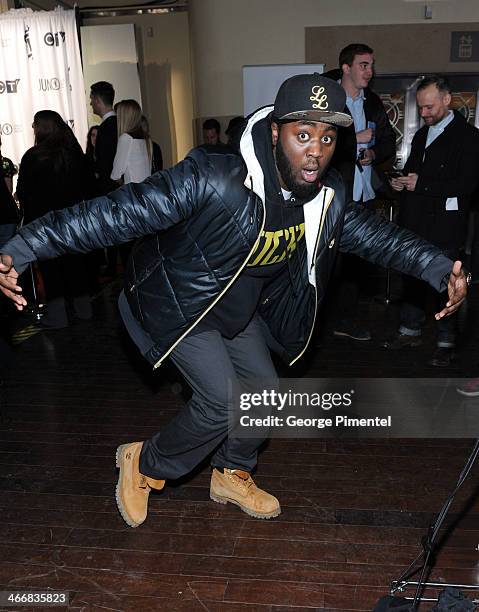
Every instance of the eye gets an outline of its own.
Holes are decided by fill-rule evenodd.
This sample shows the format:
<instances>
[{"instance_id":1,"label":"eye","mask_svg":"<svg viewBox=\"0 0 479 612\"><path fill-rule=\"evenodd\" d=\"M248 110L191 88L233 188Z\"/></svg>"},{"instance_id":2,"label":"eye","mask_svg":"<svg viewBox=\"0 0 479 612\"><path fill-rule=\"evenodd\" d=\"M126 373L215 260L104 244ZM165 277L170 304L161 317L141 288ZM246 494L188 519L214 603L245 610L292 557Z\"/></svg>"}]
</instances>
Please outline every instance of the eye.
<instances>
[{"instance_id":1,"label":"eye","mask_svg":"<svg viewBox=\"0 0 479 612\"><path fill-rule=\"evenodd\" d=\"M335 138L329 135L323 135L321 138L321 142L324 144L330 144L334 142Z\"/></svg>"},{"instance_id":2,"label":"eye","mask_svg":"<svg viewBox=\"0 0 479 612\"><path fill-rule=\"evenodd\" d=\"M300 142L307 142L310 138L309 134L306 132L300 132L297 137Z\"/></svg>"}]
</instances>

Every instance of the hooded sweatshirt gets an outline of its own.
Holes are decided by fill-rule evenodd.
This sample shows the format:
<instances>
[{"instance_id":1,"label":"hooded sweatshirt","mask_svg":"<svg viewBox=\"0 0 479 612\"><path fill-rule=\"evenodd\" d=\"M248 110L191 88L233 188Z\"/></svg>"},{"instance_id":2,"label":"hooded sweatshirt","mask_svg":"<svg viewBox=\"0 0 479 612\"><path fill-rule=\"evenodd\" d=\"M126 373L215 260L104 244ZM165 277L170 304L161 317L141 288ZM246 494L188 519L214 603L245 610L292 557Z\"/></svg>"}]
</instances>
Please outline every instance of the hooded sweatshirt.
<instances>
[{"instance_id":1,"label":"hooded sweatshirt","mask_svg":"<svg viewBox=\"0 0 479 612\"><path fill-rule=\"evenodd\" d=\"M253 129L253 139L255 153L264 173L266 218L259 244L250 257L247 265L237 280L224 297L205 317L192 333L215 329L225 337L230 339L243 331L254 316L264 290L270 283L283 277L285 286L289 286L291 291L295 291L295 275L306 255L306 248L304 234L304 215L302 206L307 200L300 200L291 193L282 189L279 184L271 139L271 117L266 117L258 122ZM295 259L294 266L291 259Z\"/></svg>"}]
</instances>

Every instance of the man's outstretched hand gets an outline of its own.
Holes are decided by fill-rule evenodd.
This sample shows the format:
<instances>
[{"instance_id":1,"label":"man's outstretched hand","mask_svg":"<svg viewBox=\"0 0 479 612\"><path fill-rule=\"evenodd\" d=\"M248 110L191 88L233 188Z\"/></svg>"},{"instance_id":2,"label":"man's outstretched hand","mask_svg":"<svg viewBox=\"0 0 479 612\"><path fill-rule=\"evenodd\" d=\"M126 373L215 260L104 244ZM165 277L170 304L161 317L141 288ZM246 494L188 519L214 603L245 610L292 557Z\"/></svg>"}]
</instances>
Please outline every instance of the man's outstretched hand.
<instances>
[{"instance_id":1,"label":"man's outstretched hand","mask_svg":"<svg viewBox=\"0 0 479 612\"><path fill-rule=\"evenodd\" d=\"M467 293L467 285L466 276L462 267L462 261L455 261L449 278L448 287L448 301L445 308L435 315L435 319L438 320L455 312L464 300Z\"/></svg>"},{"instance_id":2,"label":"man's outstretched hand","mask_svg":"<svg viewBox=\"0 0 479 612\"><path fill-rule=\"evenodd\" d=\"M19 276L13 265L13 259L8 255L4 254L0 254L0 289L4 295L13 301L18 310L22 310L28 303L21 293L23 289L17 285L18 276Z\"/></svg>"}]
</instances>

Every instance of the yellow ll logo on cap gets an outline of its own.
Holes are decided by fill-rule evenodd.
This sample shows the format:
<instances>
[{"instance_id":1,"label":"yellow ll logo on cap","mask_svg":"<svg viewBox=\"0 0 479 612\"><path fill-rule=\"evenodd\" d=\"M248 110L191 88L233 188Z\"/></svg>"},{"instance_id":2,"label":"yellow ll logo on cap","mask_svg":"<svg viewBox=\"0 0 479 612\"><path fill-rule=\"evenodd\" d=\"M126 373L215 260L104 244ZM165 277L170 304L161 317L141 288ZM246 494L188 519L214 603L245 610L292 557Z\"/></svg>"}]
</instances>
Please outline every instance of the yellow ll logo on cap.
<instances>
[{"instance_id":1,"label":"yellow ll logo on cap","mask_svg":"<svg viewBox=\"0 0 479 612\"><path fill-rule=\"evenodd\" d=\"M321 110L326 110L328 107L328 103L327 101L328 97L326 92L325 94L325 87L323 86L317 85L312 87L312 94L313 94L310 98L311 101L315 101L318 103L311 106Z\"/></svg>"}]
</instances>

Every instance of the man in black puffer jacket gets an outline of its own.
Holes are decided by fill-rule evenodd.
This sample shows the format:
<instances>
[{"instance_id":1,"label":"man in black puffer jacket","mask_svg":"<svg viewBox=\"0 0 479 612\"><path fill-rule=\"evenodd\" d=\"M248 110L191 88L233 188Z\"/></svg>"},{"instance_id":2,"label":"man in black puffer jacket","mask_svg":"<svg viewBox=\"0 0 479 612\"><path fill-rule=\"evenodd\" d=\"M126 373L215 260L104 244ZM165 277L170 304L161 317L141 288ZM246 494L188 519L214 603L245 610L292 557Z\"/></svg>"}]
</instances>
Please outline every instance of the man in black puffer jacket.
<instances>
[{"instance_id":1,"label":"man in black puffer jacket","mask_svg":"<svg viewBox=\"0 0 479 612\"><path fill-rule=\"evenodd\" d=\"M255 486L251 476L262 440L240 439L228 433L229 385L247 385L252 378L273 380L277 377L270 355L270 347L292 365L306 351L338 247L429 281L436 289L449 289L449 304L437 316L442 317L456 309L466 294L466 281L459 262L454 263L429 244L357 206L347 206L339 174L326 171L334 149L338 126L350 125L350 115L344 114L345 94L336 83L317 74L293 76L282 84L273 107L262 108L249 118L240 142L241 155L209 153L196 148L183 162L138 184L128 184L106 196L49 214L22 229L5 247L0 262L0 288L21 309L27 304L17 284L18 274L30 260L55 257L66 252L81 252L142 237L135 246L126 272L125 287L118 304L126 326L145 357L156 367L169 355L193 388L193 398L167 426L149 440L120 446L116 454L120 470L117 492L118 507L127 524L135 528L146 519L150 488L162 489L165 480L184 476L212 452L211 498L221 503L232 502L254 517L269 518L281 513L278 499Z\"/></svg>"}]
</instances>

